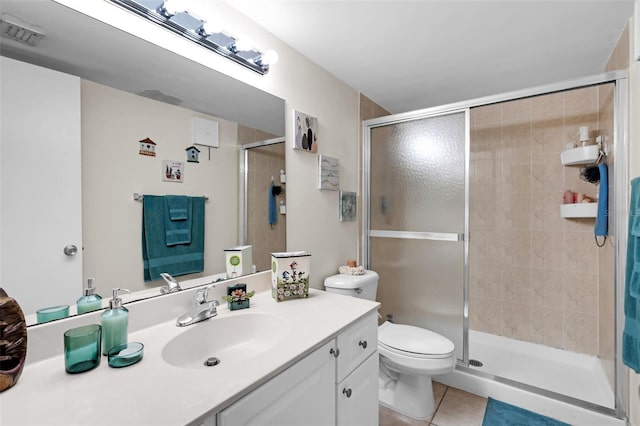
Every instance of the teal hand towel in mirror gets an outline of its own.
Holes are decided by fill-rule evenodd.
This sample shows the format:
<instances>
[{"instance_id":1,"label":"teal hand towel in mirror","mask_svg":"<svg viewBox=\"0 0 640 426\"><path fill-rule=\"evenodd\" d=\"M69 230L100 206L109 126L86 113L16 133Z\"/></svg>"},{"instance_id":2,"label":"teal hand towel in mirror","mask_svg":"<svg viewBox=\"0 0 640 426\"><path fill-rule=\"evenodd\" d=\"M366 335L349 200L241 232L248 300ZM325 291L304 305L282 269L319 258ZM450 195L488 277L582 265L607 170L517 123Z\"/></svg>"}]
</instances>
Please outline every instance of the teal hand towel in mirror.
<instances>
[{"instance_id":1,"label":"teal hand towel in mirror","mask_svg":"<svg viewBox=\"0 0 640 426\"><path fill-rule=\"evenodd\" d=\"M276 195L274 189L274 185L273 180L269 188L268 197L268 219L271 226L275 225L277 221L277 205L276 207L277 202Z\"/></svg>"},{"instance_id":2,"label":"teal hand towel in mirror","mask_svg":"<svg viewBox=\"0 0 640 426\"><path fill-rule=\"evenodd\" d=\"M183 196L168 195L164 196L165 214L164 225L165 223L165 245L172 246L179 244L187 244L191 243L192 224L192 202L191 197Z\"/></svg>"},{"instance_id":3,"label":"teal hand towel in mirror","mask_svg":"<svg viewBox=\"0 0 640 426\"><path fill-rule=\"evenodd\" d=\"M190 198L186 196L167 195L165 198L165 202L169 211L169 219L172 221L181 221L185 220L189 218L189 212L191 209L190 202Z\"/></svg>"},{"instance_id":4,"label":"teal hand towel in mirror","mask_svg":"<svg viewBox=\"0 0 640 426\"><path fill-rule=\"evenodd\" d=\"M144 274L144 281L151 281L161 279L160 274L164 272L177 276L204 271L204 233L205 197L191 197L192 210L190 214L191 222L191 243L166 246L165 219L165 208L164 197L160 196L145 195L143 201L142 230L142 243Z\"/></svg>"}]
</instances>

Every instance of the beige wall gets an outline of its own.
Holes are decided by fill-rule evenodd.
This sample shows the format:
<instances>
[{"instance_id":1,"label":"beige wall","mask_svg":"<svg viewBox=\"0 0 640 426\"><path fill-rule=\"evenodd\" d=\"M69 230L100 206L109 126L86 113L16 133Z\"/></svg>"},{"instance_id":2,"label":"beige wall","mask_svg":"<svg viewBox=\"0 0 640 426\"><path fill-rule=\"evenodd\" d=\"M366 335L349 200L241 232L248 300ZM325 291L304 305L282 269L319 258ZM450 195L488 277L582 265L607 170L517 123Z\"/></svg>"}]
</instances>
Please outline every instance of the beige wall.
<instances>
[{"instance_id":1,"label":"beige wall","mask_svg":"<svg viewBox=\"0 0 640 426\"><path fill-rule=\"evenodd\" d=\"M237 244L238 210L238 167L237 124L86 81L82 81L82 167L83 239L84 246L83 267L84 279L94 276L98 293L104 297L109 296L113 287L128 288L133 291L157 286L159 282L144 284L141 248L141 230L142 202L132 200L134 192L153 195L178 194L210 197L205 208L205 275L223 272L225 268L223 249ZM197 116L217 121L219 125L220 148L211 149L211 161L206 150L200 153L200 163L187 163L185 149L191 145L191 116ZM184 183L162 182L162 160L184 161ZM155 157L138 155L138 141L147 137L157 144Z\"/></svg>"},{"instance_id":2,"label":"beige wall","mask_svg":"<svg viewBox=\"0 0 640 426\"><path fill-rule=\"evenodd\" d=\"M509 102L473 109L471 115L470 199L470 327L474 329L593 355L605 353L612 358L613 350L610 329L599 334L599 320L612 323L613 305L601 311L599 304L599 289L607 293L606 299L613 302L613 259L613 247L610 240L602 249L595 246L593 231L595 219L562 219L559 213L563 192L567 189L597 198L598 187L579 179L580 167L562 167L559 156L567 143L576 143L578 126L589 125L593 137L600 133L612 141L611 115L612 87L608 85L599 89L594 87ZM600 348L601 337L607 344Z\"/></svg>"},{"instance_id":3,"label":"beige wall","mask_svg":"<svg viewBox=\"0 0 640 426\"><path fill-rule=\"evenodd\" d=\"M211 7L216 9L215 13L237 33L247 33L262 46L275 49L279 55L279 62L273 66L266 76L259 76L225 60L206 57L207 64L222 72L286 100L286 119L287 223L286 242L287 250L306 250L312 254L311 267L311 287L323 288L323 278L336 273L338 266L357 256L358 244L358 230L356 222L340 222L338 191L317 190L317 155L322 154L338 158L340 162L340 189L347 191L358 191L358 149L359 126L358 93L353 89L269 33L262 29L230 6L222 2L212 2ZM318 154L293 149L293 113L294 109L318 118ZM206 60L200 56L196 56L196 60Z\"/></svg>"}]
</instances>

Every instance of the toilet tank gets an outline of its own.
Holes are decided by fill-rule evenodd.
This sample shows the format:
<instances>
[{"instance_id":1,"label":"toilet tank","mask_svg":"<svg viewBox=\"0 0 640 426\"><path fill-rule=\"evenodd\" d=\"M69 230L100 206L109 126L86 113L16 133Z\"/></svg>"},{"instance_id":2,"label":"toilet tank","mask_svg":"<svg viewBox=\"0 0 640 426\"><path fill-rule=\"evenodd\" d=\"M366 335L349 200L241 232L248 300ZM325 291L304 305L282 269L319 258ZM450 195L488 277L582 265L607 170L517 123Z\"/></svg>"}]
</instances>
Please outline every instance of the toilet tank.
<instances>
[{"instance_id":1,"label":"toilet tank","mask_svg":"<svg viewBox=\"0 0 640 426\"><path fill-rule=\"evenodd\" d=\"M325 291L330 292L337 293L354 297L375 301L379 277L375 271L366 270L364 274L358 275L339 274L327 277L324 281Z\"/></svg>"}]
</instances>

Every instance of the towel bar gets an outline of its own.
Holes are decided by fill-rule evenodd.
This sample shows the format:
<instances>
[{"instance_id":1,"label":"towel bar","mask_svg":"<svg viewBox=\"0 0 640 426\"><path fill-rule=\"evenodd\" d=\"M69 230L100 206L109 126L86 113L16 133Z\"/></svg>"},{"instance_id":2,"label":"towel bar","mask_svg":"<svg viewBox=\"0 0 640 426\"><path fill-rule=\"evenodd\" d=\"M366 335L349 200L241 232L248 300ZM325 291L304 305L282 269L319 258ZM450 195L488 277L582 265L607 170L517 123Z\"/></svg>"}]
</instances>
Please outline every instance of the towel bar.
<instances>
[{"instance_id":1,"label":"towel bar","mask_svg":"<svg viewBox=\"0 0 640 426\"><path fill-rule=\"evenodd\" d=\"M142 201L144 197L144 194L137 193L133 193L133 200L138 201ZM205 196L204 197L205 201L208 201L209 199L209 197Z\"/></svg>"}]
</instances>

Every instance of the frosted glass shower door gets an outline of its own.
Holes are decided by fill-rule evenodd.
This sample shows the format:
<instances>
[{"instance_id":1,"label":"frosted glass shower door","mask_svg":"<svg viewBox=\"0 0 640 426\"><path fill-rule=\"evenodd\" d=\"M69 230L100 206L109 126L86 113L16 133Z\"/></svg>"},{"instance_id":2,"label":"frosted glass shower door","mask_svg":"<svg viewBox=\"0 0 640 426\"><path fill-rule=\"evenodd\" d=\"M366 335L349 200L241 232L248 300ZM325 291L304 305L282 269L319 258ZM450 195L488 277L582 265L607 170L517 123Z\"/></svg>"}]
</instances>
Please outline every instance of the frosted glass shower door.
<instances>
[{"instance_id":1,"label":"frosted glass shower door","mask_svg":"<svg viewBox=\"0 0 640 426\"><path fill-rule=\"evenodd\" d=\"M378 295L383 317L391 316L395 322L423 327L444 335L455 344L457 358L463 359L463 344L465 281L465 232L466 226L465 195L466 111L462 111L384 125L370 128L369 138L368 209L368 248L369 268L381 274Z\"/></svg>"}]
</instances>

